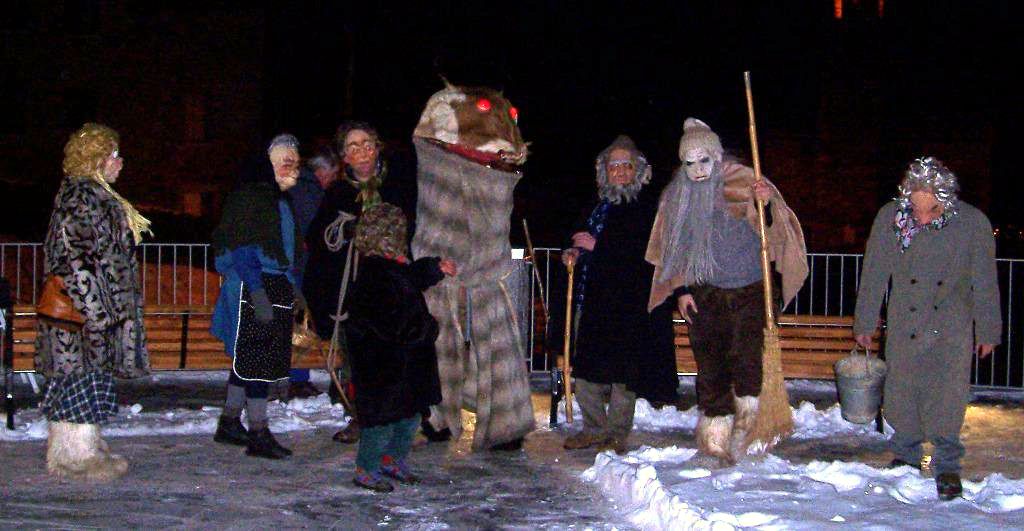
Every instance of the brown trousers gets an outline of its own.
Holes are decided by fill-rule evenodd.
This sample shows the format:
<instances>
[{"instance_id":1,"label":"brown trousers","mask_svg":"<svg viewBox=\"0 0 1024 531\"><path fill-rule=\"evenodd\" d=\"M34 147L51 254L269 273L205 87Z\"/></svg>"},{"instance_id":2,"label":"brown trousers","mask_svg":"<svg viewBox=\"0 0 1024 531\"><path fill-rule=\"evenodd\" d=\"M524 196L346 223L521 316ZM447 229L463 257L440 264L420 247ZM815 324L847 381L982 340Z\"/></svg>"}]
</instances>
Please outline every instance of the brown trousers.
<instances>
[{"instance_id":1,"label":"brown trousers","mask_svg":"<svg viewBox=\"0 0 1024 531\"><path fill-rule=\"evenodd\" d=\"M727 289L707 285L695 286L692 291L697 310L690 324L689 335L698 369L696 384L699 408L705 416L720 416L734 413L733 396L757 396L761 393L763 336L765 320L763 283L759 281L746 287Z\"/></svg>"}]
</instances>

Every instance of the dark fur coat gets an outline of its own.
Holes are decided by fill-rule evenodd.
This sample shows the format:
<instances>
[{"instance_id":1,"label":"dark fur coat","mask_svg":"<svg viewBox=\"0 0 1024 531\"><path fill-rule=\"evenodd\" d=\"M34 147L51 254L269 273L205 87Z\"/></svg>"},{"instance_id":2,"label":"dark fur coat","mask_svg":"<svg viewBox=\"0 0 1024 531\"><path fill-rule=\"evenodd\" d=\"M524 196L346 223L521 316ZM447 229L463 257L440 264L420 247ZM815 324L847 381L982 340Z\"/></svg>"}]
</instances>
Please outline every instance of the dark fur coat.
<instances>
[{"instance_id":1,"label":"dark fur coat","mask_svg":"<svg viewBox=\"0 0 1024 531\"><path fill-rule=\"evenodd\" d=\"M350 316L346 324L356 396L356 407L361 427L370 427L389 423L427 412L427 408L442 401L434 343L438 333L438 325L428 311L422 291L443 279L438 258L424 258L412 264L403 264L377 256L369 256L362 259L359 274L347 303Z\"/></svg>"},{"instance_id":2,"label":"dark fur coat","mask_svg":"<svg viewBox=\"0 0 1024 531\"><path fill-rule=\"evenodd\" d=\"M39 321L36 343L35 369L46 377L56 377L95 371L110 372L121 379L149 375L150 366L143 323L143 303L134 238L123 209L118 201L98 183L88 177L66 177L57 193L44 246L44 274L61 275L74 306L86 318L83 330L73 333Z\"/></svg>"}]
</instances>

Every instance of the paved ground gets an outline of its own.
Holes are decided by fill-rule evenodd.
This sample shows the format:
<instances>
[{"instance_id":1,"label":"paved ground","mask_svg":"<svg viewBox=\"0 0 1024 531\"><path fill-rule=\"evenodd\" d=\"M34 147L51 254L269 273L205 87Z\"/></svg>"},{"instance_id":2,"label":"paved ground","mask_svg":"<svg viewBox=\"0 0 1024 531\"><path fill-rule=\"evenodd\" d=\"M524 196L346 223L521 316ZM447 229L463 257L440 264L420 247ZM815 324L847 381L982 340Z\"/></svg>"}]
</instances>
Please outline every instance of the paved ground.
<instances>
[{"instance_id":1,"label":"paved ground","mask_svg":"<svg viewBox=\"0 0 1024 531\"><path fill-rule=\"evenodd\" d=\"M591 528L631 528L594 487L578 480L578 474L593 463L595 451L566 452L561 448L562 430L541 429L528 437L524 451L511 453L470 453L468 436L451 444L431 444L416 449L411 460L425 481L417 487L402 487L388 495L374 494L350 485L355 448L334 443L328 430L286 433L279 438L296 453L289 461L271 461L246 457L241 449L214 444L209 435L110 438L111 445L133 463L129 475L116 483L100 485L55 480L45 475L44 442L0 442L0 528L320 528L363 529L379 527L480 529ZM1024 425L1024 411L1019 404L977 403L970 407L965 435L968 451L964 476L975 478L999 471L1012 478L1024 477L1024 455L1019 426ZM217 384L122 386L122 403L142 403L146 409L219 406L223 389ZM877 465L889 461L882 442L867 444L847 438L783 442L777 453L790 460L835 459L860 460ZM694 446L691 433L666 431L634 433L631 444ZM548 398L539 388L533 399L540 416L548 410ZM822 406L831 404L833 397L821 395L793 397L794 401L811 398ZM683 408L693 404L692 390L684 389ZM28 407L37 399L30 396L19 400Z\"/></svg>"}]
</instances>

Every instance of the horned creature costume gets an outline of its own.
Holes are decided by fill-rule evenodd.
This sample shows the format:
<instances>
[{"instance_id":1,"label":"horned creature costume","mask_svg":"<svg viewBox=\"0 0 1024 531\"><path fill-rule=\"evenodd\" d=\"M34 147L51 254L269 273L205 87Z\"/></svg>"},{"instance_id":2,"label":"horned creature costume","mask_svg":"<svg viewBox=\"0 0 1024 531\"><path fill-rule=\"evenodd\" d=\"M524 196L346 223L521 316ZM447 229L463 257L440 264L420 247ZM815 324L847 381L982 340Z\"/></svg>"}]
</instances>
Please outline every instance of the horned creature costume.
<instances>
[{"instance_id":1,"label":"horned creature costume","mask_svg":"<svg viewBox=\"0 0 1024 531\"><path fill-rule=\"evenodd\" d=\"M438 256L453 259L459 266L458 276L447 278L424 293L431 313L440 325L436 345L443 400L429 420L435 429L449 428L456 439L461 432L461 416L463 408L477 414L472 448L518 448L524 436L535 428L525 358L525 349L506 281L513 267L509 237L513 190L521 175L517 167L526 161L526 148L516 124L518 111L499 93L491 89L448 86L431 97L413 135L418 158L417 226L412 245L413 257Z\"/></svg>"}]
</instances>

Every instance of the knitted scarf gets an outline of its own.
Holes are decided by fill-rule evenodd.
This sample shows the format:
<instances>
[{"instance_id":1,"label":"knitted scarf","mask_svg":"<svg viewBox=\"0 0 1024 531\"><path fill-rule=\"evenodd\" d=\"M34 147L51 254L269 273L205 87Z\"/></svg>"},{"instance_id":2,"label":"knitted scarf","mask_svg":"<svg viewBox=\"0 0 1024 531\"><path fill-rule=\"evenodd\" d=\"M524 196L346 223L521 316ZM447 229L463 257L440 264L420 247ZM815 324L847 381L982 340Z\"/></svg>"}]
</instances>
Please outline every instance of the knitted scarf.
<instances>
[{"instance_id":1,"label":"knitted scarf","mask_svg":"<svg viewBox=\"0 0 1024 531\"><path fill-rule=\"evenodd\" d=\"M949 222L957 215L958 209L946 209L941 216L927 224L921 225L916 222L912 214L912 206L908 201L906 204L902 204L897 208L893 226L893 230L900 239L901 248L901 252L905 252L909 247L914 236L925 230L940 230L949 224Z\"/></svg>"},{"instance_id":2,"label":"knitted scarf","mask_svg":"<svg viewBox=\"0 0 1024 531\"><path fill-rule=\"evenodd\" d=\"M362 205L362 212L381 203L382 201L379 190L386 176L388 170L387 166L382 157L378 157L376 163L373 175L365 181L361 181L355 177L350 167L346 167L346 182L358 190L356 201Z\"/></svg>"}]
</instances>

